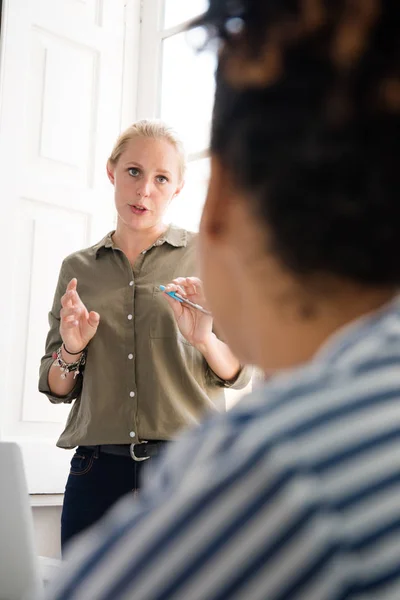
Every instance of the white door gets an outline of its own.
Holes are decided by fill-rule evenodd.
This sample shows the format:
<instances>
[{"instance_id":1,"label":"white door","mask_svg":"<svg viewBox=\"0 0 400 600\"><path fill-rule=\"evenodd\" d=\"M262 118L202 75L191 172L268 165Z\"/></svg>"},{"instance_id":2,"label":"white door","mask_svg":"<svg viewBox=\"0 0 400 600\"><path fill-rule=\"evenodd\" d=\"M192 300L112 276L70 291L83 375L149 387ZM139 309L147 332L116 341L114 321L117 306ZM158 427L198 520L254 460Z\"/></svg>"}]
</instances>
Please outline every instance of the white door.
<instances>
[{"instance_id":1,"label":"white door","mask_svg":"<svg viewBox=\"0 0 400 600\"><path fill-rule=\"evenodd\" d=\"M1 50L0 129L1 299L0 322L1 343L0 348L0 437L4 440L16 440L22 445L30 493L58 493L63 491L71 452L55 448L55 442L63 427L70 406L53 405L37 391L38 369L47 330L47 313L50 308L61 261L69 253L92 244L112 228L114 217L111 190L105 175L105 164L113 143L121 128L135 117L135 103L127 101L134 93L135 59L133 38L139 25L140 0L7 0L3 9Z\"/></svg>"}]
</instances>

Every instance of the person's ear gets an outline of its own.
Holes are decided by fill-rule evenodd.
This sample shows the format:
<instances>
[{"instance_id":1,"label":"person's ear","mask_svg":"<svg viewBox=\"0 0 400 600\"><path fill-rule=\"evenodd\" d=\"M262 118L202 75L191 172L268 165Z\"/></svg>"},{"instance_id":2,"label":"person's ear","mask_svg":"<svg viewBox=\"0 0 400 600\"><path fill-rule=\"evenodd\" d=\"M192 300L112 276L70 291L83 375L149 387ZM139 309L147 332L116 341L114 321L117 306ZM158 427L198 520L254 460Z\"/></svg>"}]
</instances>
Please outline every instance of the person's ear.
<instances>
[{"instance_id":1,"label":"person's ear","mask_svg":"<svg viewBox=\"0 0 400 600\"><path fill-rule=\"evenodd\" d=\"M108 177L111 183L114 185L115 183L114 167L111 165L110 161L107 161L107 163L106 168Z\"/></svg>"},{"instance_id":2,"label":"person's ear","mask_svg":"<svg viewBox=\"0 0 400 600\"><path fill-rule=\"evenodd\" d=\"M185 182L183 179L182 181L178 186L175 191L173 195L173 198L179 195L182 190L184 186Z\"/></svg>"},{"instance_id":3,"label":"person's ear","mask_svg":"<svg viewBox=\"0 0 400 600\"><path fill-rule=\"evenodd\" d=\"M223 234L229 219L229 210L232 204L232 194L231 196L232 185L227 172L216 155L211 157L211 173L206 200L204 205L201 222L201 227L207 235L215 238Z\"/></svg>"}]
</instances>

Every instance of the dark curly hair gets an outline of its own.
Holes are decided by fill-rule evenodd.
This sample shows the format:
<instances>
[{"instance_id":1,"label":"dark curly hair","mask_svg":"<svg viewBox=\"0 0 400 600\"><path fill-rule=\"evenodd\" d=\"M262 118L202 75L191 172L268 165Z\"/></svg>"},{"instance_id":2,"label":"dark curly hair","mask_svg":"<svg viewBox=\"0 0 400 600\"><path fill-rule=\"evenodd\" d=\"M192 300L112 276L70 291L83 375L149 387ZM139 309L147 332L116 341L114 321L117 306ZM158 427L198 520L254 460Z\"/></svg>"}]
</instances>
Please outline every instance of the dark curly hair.
<instances>
[{"instance_id":1,"label":"dark curly hair","mask_svg":"<svg viewBox=\"0 0 400 600\"><path fill-rule=\"evenodd\" d=\"M399 0L210 0L208 11L193 24L208 27L211 37L219 41L219 62L213 119L211 149L228 169L236 184L243 189L257 214L265 220L273 240L270 248L293 273L300 276L327 274L369 285L398 285L400 281L400 163L400 53Z\"/></svg>"}]
</instances>

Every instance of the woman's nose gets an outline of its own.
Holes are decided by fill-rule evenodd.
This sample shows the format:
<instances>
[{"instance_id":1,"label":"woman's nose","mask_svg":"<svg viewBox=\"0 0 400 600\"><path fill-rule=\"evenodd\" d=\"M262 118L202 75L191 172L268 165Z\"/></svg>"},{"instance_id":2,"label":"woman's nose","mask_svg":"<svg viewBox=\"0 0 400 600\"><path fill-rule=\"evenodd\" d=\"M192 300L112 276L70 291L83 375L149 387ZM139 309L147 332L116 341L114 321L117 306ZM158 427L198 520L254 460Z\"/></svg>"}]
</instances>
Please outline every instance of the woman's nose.
<instances>
[{"instance_id":1,"label":"woman's nose","mask_svg":"<svg viewBox=\"0 0 400 600\"><path fill-rule=\"evenodd\" d=\"M137 191L137 195L138 195L142 197L147 197L150 195L151 189L151 185L150 181L146 180L148 181L142 181L140 186L138 186Z\"/></svg>"}]
</instances>

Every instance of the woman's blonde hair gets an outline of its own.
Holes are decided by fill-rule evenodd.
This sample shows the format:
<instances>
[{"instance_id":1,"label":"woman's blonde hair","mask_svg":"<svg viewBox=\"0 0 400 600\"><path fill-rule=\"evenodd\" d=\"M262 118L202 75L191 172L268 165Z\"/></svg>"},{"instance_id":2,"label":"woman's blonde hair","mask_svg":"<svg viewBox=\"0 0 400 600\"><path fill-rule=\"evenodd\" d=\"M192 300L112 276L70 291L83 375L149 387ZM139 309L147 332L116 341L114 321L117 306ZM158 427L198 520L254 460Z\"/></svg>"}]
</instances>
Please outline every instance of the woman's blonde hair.
<instances>
[{"instance_id":1,"label":"woman's blonde hair","mask_svg":"<svg viewBox=\"0 0 400 600\"><path fill-rule=\"evenodd\" d=\"M116 141L108 161L111 166L115 166L129 141L136 137L144 137L156 139L163 139L170 143L175 149L177 153L179 161L179 178L181 182L184 178L186 167L186 157L183 144L173 129L168 126L163 122L159 120L142 119L134 123L124 131L120 135Z\"/></svg>"}]
</instances>

